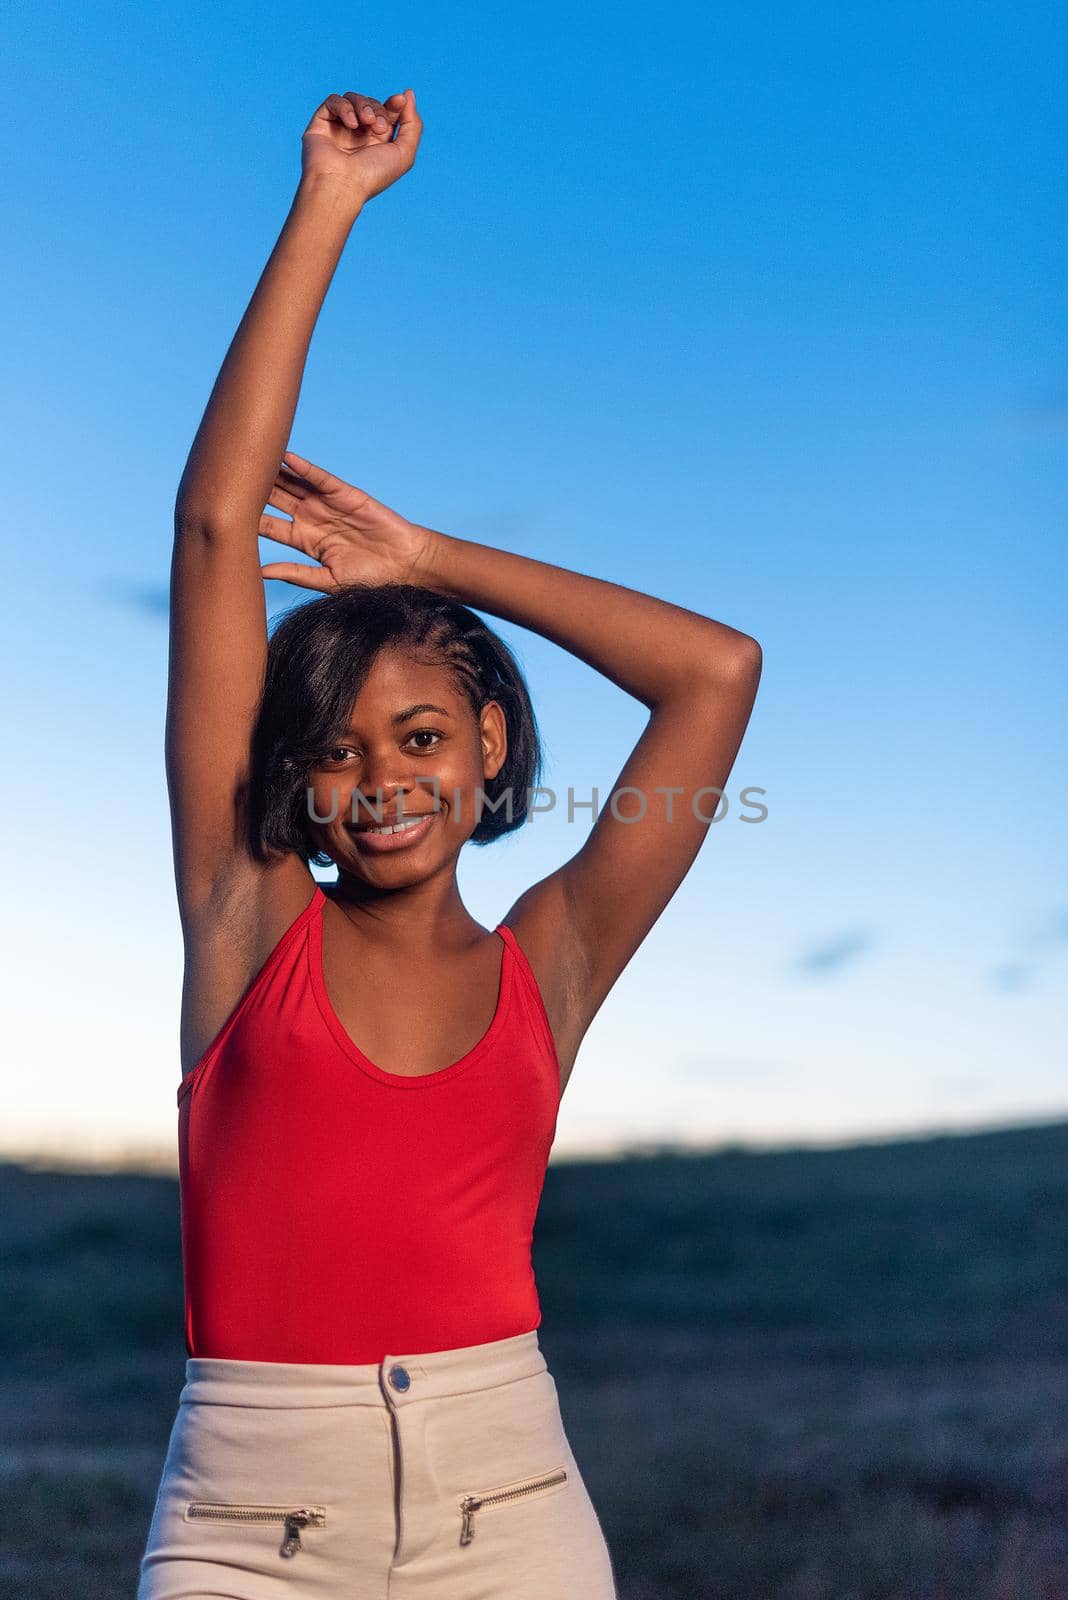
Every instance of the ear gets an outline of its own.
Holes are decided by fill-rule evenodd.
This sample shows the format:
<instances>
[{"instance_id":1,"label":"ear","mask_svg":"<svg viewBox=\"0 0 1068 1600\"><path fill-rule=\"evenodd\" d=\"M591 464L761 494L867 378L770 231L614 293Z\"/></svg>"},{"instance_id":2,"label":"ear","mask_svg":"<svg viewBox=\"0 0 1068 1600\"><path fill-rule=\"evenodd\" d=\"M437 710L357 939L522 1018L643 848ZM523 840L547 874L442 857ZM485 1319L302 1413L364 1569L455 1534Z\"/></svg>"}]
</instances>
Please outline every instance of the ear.
<instances>
[{"instance_id":1,"label":"ear","mask_svg":"<svg viewBox=\"0 0 1068 1600\"><path fill-rule=\"evenodd\" d=\"M490 701L482 709L480 716L480 734L482 754L483 778L489 780L495 778L503 768L508 752L506 717L498 702Z\"/></svg>"}]
</instances>

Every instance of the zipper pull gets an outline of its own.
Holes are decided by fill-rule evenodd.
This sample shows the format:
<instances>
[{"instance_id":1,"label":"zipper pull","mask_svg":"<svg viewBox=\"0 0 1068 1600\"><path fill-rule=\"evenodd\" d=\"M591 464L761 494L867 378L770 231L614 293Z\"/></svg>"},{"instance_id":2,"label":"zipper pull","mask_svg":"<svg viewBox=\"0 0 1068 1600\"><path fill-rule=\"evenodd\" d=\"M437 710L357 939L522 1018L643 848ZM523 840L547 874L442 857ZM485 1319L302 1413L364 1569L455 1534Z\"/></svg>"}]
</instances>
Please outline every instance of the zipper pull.
<instances>
[{"instance_id":1,"label":"zipper pull","mask_svg":"<svg viewBox=\"0 0 1068 1600\"><path fill-rule=\"evenodd\" d=\"M299 1530L311 1520L311 1513L305 1509L290 1511L285 1518L286 1535L281 1548L281 1555L287 1557L295 1555L302 1547Z\"/></svg>"},{"instance_id":2,"label":"zipper pull","mask_svg":"<svg viewBox=\"0 0 1068 1600\"><path fill-rule=\"evenodd\" d=\"M469 1544L473 1538L473 1516L475 1511L482 1503L481 1497L474 1495L468 1495L462 1500L461 1505L463 1520L460 1541L461 1546Z\"/></svg>"}]
</instances>

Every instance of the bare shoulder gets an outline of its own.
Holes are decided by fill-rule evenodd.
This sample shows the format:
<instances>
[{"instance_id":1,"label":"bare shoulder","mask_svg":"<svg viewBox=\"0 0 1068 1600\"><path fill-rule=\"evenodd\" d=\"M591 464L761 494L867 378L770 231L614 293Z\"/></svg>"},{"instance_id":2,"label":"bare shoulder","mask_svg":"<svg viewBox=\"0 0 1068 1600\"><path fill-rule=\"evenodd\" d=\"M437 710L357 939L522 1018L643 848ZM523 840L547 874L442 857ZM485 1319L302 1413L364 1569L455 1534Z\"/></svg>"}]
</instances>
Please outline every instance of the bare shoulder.
<instances>
[{"instance_id":1,"label":"bare shoulder","mask_svg":"<svg viewBox=\"0 0 1068 1600\"><path fill-rule=\"evenodd\" d=\"M587 959L569 918L565 894L557 878L549 876L523 893L501 920L510 929L530 967L539 988L556 1045L561 1073L561 1090L565 1086L590 1021Z\"/></svg>"},{"instance_id":2,"label":"bare shoulder","mask_svg":"<svg viewBox=\"0 0 1068 1600\"><path fill-rule=\"evenodd\" d=\"M195 913L183 918L184 964L180 1031L183 1074L193 1069L285 933L310 903L317 885L307 864L292 854L268 866L238 867L218 882L212 894L203 901Z\"/></svg>"}]
</instances>

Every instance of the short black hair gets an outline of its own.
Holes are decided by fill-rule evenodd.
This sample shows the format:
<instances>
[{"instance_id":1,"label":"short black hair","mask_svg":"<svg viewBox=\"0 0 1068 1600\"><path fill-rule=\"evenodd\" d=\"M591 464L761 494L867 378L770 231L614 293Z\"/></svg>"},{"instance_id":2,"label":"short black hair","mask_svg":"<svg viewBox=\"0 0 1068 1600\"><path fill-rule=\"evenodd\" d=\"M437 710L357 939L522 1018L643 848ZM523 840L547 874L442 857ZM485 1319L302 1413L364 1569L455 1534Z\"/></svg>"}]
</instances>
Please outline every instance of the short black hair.
<instances>
[{"instance_id":1,"label":"short black hair","mask_svg":"<svg viewBox=\"0 0 1068 1600\"><path fill-rule=\"evenodd\" d=\"M481 786L487 800L470 842L486 844L523 825L541 772L542 754L536 719L524 677L510 648L476 613L458 601L426 588L402 583L346 585L285 612L269 639L264 685L252 743L252 765L248 813L253 851L262 860L270 851L293 852L320 866L331 861L312 838L305 791L310 770L343 735L354 703L378 653L385 647L401 648L450 671L477 716L488 701L498 701L505 716L508 750L501 773ZM511 789L513 803L491 806Z\"/></svg>"}]
</instances>

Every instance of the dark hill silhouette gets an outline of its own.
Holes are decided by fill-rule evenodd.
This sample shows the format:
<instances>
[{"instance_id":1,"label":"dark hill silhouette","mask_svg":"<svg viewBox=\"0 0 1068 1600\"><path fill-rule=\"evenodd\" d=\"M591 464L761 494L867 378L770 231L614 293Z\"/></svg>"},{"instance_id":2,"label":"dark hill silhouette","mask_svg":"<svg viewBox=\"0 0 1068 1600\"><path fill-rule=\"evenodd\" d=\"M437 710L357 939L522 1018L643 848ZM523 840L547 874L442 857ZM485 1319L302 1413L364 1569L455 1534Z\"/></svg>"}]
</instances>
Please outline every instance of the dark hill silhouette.
<instances>
[{"instance_id":1,"label":"dark hill silhouette","mask_svg":"<svg viewBox=\"0 0 1068 1600\"><path fill-rule=\"evenodd\" d=\"M1064 1600L1068 1595L1068 1123L821 1150L656 1155L550 1166L535 1247L544 1318L541 1334L571 1437L612 1546L624 1600ZM0 1456L8 1510L0 1536L0 1593L26 1600L113 1600L131 1593L184 1366L177 1188L173 1177L40 1171L0 1164L0 1233L5 1289L0 1316L3 1433Z\"/></svg>"}]
</instances>

